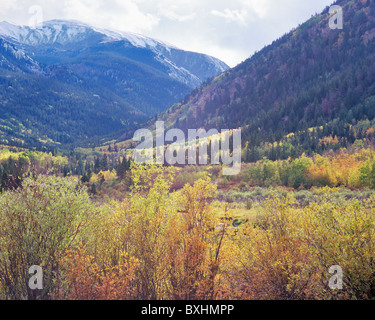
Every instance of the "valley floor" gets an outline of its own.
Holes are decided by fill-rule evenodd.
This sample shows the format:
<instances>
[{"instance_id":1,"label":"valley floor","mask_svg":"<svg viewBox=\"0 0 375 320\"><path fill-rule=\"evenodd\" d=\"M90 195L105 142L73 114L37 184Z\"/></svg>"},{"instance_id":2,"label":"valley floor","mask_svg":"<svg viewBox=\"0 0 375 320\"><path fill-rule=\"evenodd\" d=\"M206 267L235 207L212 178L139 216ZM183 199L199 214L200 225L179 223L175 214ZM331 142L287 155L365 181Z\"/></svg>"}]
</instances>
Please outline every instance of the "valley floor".
<instances>
[{"instance_id":1,"label":"valley floor","mask_svg":"<svg viewBox=\"0 0 375 320\"><path fill-rule=\"evenodd\" d=\"M375 241L375 191L369 187L372 182L372 150L361 150L344 156L351 170L344 170L341 153L333 157L302 158L280 162L261 161L257 164L245 164L241 176L229 178L220 176L221 168L140 166L119 161L124 168L100 170L100 166L111 165L97 159L90 176L77 174L79 170L92 169L81 161L77 161L76 174L67 174L70 160L65 156L30 152L10 153L9 149L0 154L3 191L0 195L0 298L7 299L256 299L374 299L375 271L374 257ZM24 274L33 264L43 268L44 290L37 292L29 289L24 280ZM342 290L332 290L329 285L332 274L328 273L332 266L339 267L344 273ZM328 179L326 186L309 186L313 178L318 180L315 167L319 162L322 176ZM351 184L368 183L367 187L339 186L329 185L339 178ZM297 190L281 183L297 181L300 186ZM279 183L269 183L268 177L279 174ZM28 175L13 171L21 168L30 170ZM262 177L258 186L253 178ZM301 162L306 165L301 177Z\"/></svg>"}]
</instances>

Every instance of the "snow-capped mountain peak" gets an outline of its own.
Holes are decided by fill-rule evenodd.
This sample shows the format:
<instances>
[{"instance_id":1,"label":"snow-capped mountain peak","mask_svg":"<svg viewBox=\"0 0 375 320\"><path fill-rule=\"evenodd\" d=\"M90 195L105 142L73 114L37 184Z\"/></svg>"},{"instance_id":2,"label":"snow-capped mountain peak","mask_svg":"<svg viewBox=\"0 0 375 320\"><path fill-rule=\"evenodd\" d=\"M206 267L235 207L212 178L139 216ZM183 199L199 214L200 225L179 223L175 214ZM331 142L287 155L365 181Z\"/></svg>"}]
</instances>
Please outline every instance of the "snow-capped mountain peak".
<instances>
[{"instance_id":1,"label":"snow-capped mountain peak","mask_svg":"<svg viewBox=\"0 0 375 320\"><path fill-rule=\"evenodd\" d=\"M0 23L0 35L10 40L27 45L33 45L40 44L44 45L49 44L63 44L79 42L95 34L102 37L103 42L128 40L134 47L153 48L160 46L177 49L178 48L168 43L150 38L139 34L107 29L97 28L81 22L73 20L51 20L38 25L34 28L27 26L18 26L4 21Z\"/></svg>"},{"instance_id":2,"label":"snow-capped mountain peak","mask_svg":"<svg viewBox=\"0 0 375 320\"><path fill-rule=\"evenodd\" d=\"M227 70L228 66L218 59L202 54L195 53L182 50L168 43L135 33L112 30L93 27L85 23L73 20L49 20L35 27L25 26L19 26L6 22L0 22L0 38L2 38L20 49L25 50L30 55L41 53L44 49L44 56L48 55L56 49L58 53L67 51L79 54L80 50L85 50L89 48L103 48L107 46L107 50L119 50L124 54L127 54L111 44L119 42L118 48L125 47L149 50L153 55L155 60L165 68L170 77L192 88L196 87L209 77L223 72Z\"/></svg>"},{"instance_id":3,"label":"snow-capped mountain peak","mask_svg":"<svg viewBox=\"0 0 375 320\"><path fill-rule=\"evenodd\" d=\"M26 45L40 45L53 44L57 43L62 44L82 41L85 38L93 31L90 27L81 23L69 21L52 20L39 25L34 28L27 26L18 26L5 22L0 22L0 36L4 37L9 40Z\"/></svg>"}]
</instances>

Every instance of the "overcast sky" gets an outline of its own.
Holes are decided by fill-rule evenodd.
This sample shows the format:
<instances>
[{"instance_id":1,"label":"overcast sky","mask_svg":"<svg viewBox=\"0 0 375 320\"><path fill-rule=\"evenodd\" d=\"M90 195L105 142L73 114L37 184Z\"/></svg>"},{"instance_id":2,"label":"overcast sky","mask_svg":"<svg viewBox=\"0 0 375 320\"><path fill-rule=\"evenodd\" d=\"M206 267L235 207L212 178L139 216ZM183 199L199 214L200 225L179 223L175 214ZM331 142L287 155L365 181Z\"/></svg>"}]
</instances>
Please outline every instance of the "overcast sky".
<instances>
[{"instance_id":1,"label":"overcast sky","mask_svg":"<svg viewBox=\"0 0 375 320\"><path fill-rule=\"evenodd\" d=\"M306 20L316 13L320 13L325 7L331 4L334 0L182 0L34 0L0 0L0 21L6 21L27 26L36 19L50 20L55 19L75 19L99 27L139 33L168 42L183 49L200 52L212 55L221 59L232 67L249 57L255 52Z\"/></svg>"}]
</instances>

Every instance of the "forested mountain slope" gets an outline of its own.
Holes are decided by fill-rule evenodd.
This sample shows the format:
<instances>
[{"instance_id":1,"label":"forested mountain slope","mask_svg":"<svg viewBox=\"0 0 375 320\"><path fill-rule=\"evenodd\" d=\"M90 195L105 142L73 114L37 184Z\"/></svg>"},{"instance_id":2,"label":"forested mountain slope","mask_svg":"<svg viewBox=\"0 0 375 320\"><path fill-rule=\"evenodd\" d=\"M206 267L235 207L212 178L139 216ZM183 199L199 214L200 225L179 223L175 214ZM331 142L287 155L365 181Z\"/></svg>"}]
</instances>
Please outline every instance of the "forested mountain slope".
<instances>
[{"instance_id":1,"label":"forested mountain slope","mask_svg":"<svg viewBox=\"0 0 375 320\"><path fill-rule=\"evenodd\" d=\"M344 28L332 30L329 26L330 13L328 7L321 13L263 49L241 64L201 86L183 101L165 112L159 118L166 121L169 127L177 127L184 130L203 127L207 130L213 128L222 129L243 128L243 142L251 161L259 160L263 155L272 158L284 158L304 152L321 151L324 147L324 139L336 138L344 146L364 137L371 126L375 115L375 0L350 1L340 0L335 3L342 6L344 14Z\"/></svg>"}]
</instances>

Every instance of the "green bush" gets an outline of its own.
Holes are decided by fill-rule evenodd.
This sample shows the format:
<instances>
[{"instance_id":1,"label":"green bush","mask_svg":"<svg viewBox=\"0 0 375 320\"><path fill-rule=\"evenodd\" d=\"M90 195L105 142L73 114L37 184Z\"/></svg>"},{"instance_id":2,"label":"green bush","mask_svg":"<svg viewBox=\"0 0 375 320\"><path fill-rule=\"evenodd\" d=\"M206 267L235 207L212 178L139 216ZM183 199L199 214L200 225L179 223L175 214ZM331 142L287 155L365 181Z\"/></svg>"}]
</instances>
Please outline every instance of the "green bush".
<instances>
[{"instance_id":1,"label":"green bush","mask_svg":"<svg viewBox=\"0 0 375 320\"><path fill-rule=\"evenodd\" d=\"M7 299L49 299L51 293L54 289L54 284L59 275L59 262L63 254L79 241L84 241L89 234L85 232L85 229L93 219L95 210L91 207L91 203L87 192L78 185L78 180L71 178L61 178L50 176L38 176L35 180L29 177L23 182L23 187L15 191L9 191L0 195L0 290L2 296ZM28 272L29 268L34 265L42 267L43 271L43 290L30 290L28 283L31 276Z\"/></svg>"}]
</instances>

